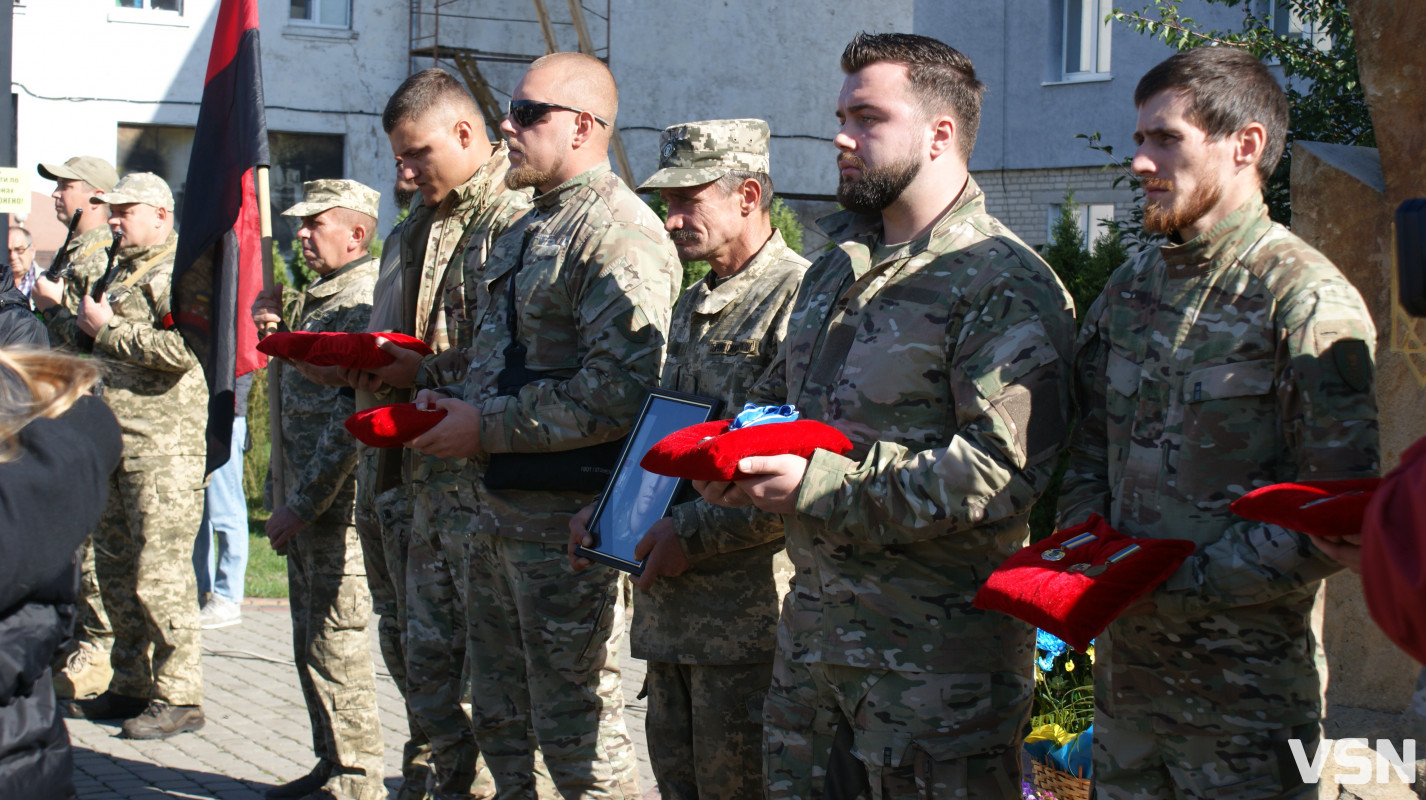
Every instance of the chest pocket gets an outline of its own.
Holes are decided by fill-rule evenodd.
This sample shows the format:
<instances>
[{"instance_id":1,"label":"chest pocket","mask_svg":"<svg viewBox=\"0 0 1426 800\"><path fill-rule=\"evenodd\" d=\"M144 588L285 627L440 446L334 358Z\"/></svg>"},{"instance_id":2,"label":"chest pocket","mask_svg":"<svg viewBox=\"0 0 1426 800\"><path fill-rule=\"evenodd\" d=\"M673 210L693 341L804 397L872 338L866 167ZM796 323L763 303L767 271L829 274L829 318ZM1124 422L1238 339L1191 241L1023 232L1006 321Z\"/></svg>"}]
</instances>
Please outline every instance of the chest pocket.
<instances>
[{"instance_id":1,"label":"chest pocket","mask_svg":"<svg viewBox=\"0 0 1426 800\"><path fill-rule=\"evenodd\" d=\"M527 350L525 366L538 371L550 371L578 367L578 333L573 327L574 313L559 281L560 267L567 239L535 235L528 244L519 273L512 278L516 281L514 306L519 316L517 327L518 335ZM510 302L507 296L500 299L502 303Z\"/></svg>"},{"instance_id":2,"label":"chest pocket","mask_svg":"<svg viewBox=\"0 0 1426 800\"><path fill-rule=\"evenodd\" d=\"M1260 359L1205 367L1190 372L1183 381L1180 400L1183 411L1182 445L1178 467L1178 485L1181 492L1201 507L1210 508L1225 504L1253 487L1255 481L1272 481L1279 447L1279 431L1275 387L1275 363L1273 359Z\"/></svg>"},{"instance_id":3,"label":"chest pocket","mask_svg":"<svg viewBox=\"0 0 1426 800\"><path fill-rule=\"evenodd\" d=\"M1131 359L1111 350L1108 355L1106 370L1106 382L1109 390L1105 392L1107 442L1112 450L1107 454L1110 486L1117 486L1124 473L1126 461L1129 456L1129 446L1132 439L1131 430L1138 416L1136 407L1141 379L1141 367Z\"/></svg>"}]
</instances>

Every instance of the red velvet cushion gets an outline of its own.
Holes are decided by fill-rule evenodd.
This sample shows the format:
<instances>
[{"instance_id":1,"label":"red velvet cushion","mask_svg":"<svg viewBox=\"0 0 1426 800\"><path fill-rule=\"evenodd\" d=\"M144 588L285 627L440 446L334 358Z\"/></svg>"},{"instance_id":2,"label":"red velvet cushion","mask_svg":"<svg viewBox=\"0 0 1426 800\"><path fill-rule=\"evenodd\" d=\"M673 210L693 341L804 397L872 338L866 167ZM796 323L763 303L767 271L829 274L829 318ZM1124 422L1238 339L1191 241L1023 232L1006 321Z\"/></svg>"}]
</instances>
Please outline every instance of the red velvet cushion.
<instances>
[{"instance_id":1,"label":"red velvet cushion","mask_svg":"<svg viewBox=\"0 0 1426 800\"><path fill-rule=\"evenodd\" d=\"M419 410L414 403L401 403L365 409L349 416L344 424L347 430L364 443L373 447L388 448L402 447L403 443L428 431L444 418L447 413L444 409Z\"/></svg>"},{"instance_id":2,"label":"red velvet cushion","mask_svg":"<svg viewBox=\"0 0 1426 800\"><path fill-rule=\"evenodd\" d=\"M1364 510L1380 482L1378 478L1365 479L1279 483L1253 490L1232 503L1230 509L1241 517L1280 526L1292 530L1324 537L1352 536L1360 533Z\"/></svg>"},{"instance_id":3,"label":"red velvet cushion","mask_svg":"<svg viewBox=\"0 0 1426 800\"><path fill-rule=\"evenodd\" d=\"M1085 524L1058 531L1047 539L1016 552L994 571L973 600L977 608L1000 611L1025 621L1059 637L1081 652L1131 603L1166 580L1195 549L1194 543L1187 540L1132 538L1119 533L1095 514ZM1134 544L1140 549L1111 564L1107 560ZM1093 537L1068 549L1064 545L1084 533ZM1051 550L1064 554L1059 559L1048 559L1043 556Z\"/></svg>"},{"instance_id":4,"label":"red velvet cushion","mask_svg":"<svg viewBox=\"0 0 1426 800\"><path fill-rule=\"evenodd\" d=\"M1402 457L1399 465L1386 476L1367 507L1362 523L1361 582L1371 616L1391 640L1419 662L1426 664L1426 437L1411 446Z\"/></svg>"},{"instance_id":5,"label":"red velvet cushion","mask_svg":"<svg viewBox=\"0 0 1426 800\"><path fill-rule=\"evenodd\" d=\"M737 463L744 457L788 454L809 457L819 448L842 454L851 450L852 445L843 434L825 423L808 420L757 425L728 431L731 420L716 420L681 429L667 436L654 445L640 461L640 466L646 470L661 475L705 481L725 481L748 477L737 470Z\"/></svg>"},{"instance_id":6,"label":"red velvet cushion","mask_svg":"<svg viewBox=\"0 0 1426 800\"><path fill-rule=\"evenodd\" d=\"M400 333L278 332L264 337L257 345L258 350L270 356L302 361L317 366L337 366L354 369L371 369L388 365L394 361L394 357L382 350L377 344L377 337L388 340L402 347L424 355L432 354L431 349L420 339Z\"/></svg>"}]
</instances>

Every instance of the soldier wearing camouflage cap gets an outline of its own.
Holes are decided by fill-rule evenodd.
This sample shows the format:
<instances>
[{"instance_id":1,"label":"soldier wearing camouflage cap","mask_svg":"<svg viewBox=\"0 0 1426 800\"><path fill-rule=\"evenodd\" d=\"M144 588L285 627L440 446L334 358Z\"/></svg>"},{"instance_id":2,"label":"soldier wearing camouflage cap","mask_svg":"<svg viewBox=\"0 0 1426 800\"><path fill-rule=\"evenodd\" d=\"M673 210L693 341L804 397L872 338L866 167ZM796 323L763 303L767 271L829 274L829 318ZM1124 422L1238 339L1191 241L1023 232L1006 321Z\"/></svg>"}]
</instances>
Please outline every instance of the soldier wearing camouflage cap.
<instances>
[{"instance_id":1,"label":"soldier wearing camouflage cap","mask_svg":"<svg viewBox=\"0 0 1426 800\"><path fill-rule=\"evenodd\" d=\"M986 211L985 196L968 172L983 88L969 59L940 41L912 34L858 34L842 53L843 82L838 104L838 199L846 210L818 221L837 246L822 254L803 279L781 354L749 393L752 403L796 405L802 416L838 427L854 445L844 456L820 449L807 460L791 454L745 459L738 468L751 477L733 484L695 484L710 502L735 506L748 502L782 516L795 584L780 619L771 686L762 713L769 799L820 798L843 776L842 795L887 799L1019 796L1022 740L1033 697L1033 628L1008 616L975 609L971 600L989 572L1027 541L1029 512L1053 474L1068 418L1067 371L1074 324L1070 298L1043 259Z\"/></svg>"},{"instance_id":2,"label":"soldier wearing camouflage cap","mask_svg":"<svg viewBox=\"0 0 1426 800\"><path fill-rule=\"evenodd\" d=\"M200 362L183 337L171 327L170 285L178 236L173 232L172 195L163 179L149 173L129 174L101 198L111 199L109 226L120 247L108 291L98 302L90 297L92 277L76 273L71 282L84 294L77 315L56 304L44 311L54 340L67 347L89 346L106 373L104 398L119 420L124 436L124 465L111 476L109 504L95 534L95 558L99 587L114 630L110 689L92 700L75 700L65 713L92 719L123 719L122 736L141 739L162 738L203 727L202 681L194 572L191 565L194 536L202 517L208 392Z\"/></svg>"},{"instance_id":3,"label":"soldier wearing camouflage cap","mask_svg":"<svg viewBox=\"0 0 1426 800\"><path fill-rule=\"evenodd\" d=\"M1317 753L1327 677L1321 644L1322 580L1340 568L1300 532L1235 516L1229 504L1254 488L1280 482L1369 478L1378 474L1380 454L1373 384L1374 325L1359 293L1326 257L1270 218L1261 190L1283 153L1290 105L1278 82L1258 58L1233 48L1200 48L1177 54L1148 71L1135 90L1138 122L1133 170L1146 187L1145 228L1170 238L1164 246L1145 249L1116 270L1084 316L1075 362L1080 416L1059 503L1061 524L1076 525L1095 513L1129 536L1191 540L1198 548L1163 584L1122 613L1097 640L1093 771L1100 798L1318 797L1318 786L1305 782L1289 751Z\"/></svg>"},{"instance_id":4,"label":"soldier wearing camouflage cap","mask_svg":"<svg viewBox=\"0 0 1426 800\"><path fill-rule=\"evenodd\" d=\"M317 764L309 774L268 791L268 798L338 797L356 800L384 800L383 746L376 704L375 683L367 626L373 603L366 578L367 559L354 522L359 446L344 430L345 419L356 411L352 391L309 379L301 367L281 371L286 497L270 498L274 510L265 528L273 547L286 547L296 669L312 724L312 741ZM368 249L376 228L379 193L352 180L315 180L304 183L304 198L282 214L302 218L297 234L306 262L320 277L307 287L293 318L294 329L311 332L363 332L367 327L378 266ZM259 330L281 321L280 288L260 295L252 313Z\"/></svg>"},{"instance_id":5,"label":"soldier wearing camouflage cap","mask_svg":"<svg viewBox=\"0 0 1426 800\"><path fill-rule=\"evenodd\" d=\"M630 650L647 662L647 735L651 764L662 796L668 800L758 800L764 794L760 724L748 711L750 697L760 706L771 679L777 619L792 570L783 547L782 518L753 508L721 510L700 499L675 505L669 516L640 531L639 555L648 559L635 596ZM639 190L658 190L668 207L666 226L683 262L707 261L710 272L685 290L673 308L668 352L659 380L663 388L719 398L730 411L742 408L752 383L779 354L794 298L809 263L790 248L769 220L774 188L769 173L769 126L758 118L691 122L666 128L661 139L659 169ZM572 544L586 542L582 515L571 527Z\"/></svg>"}]
</instances>

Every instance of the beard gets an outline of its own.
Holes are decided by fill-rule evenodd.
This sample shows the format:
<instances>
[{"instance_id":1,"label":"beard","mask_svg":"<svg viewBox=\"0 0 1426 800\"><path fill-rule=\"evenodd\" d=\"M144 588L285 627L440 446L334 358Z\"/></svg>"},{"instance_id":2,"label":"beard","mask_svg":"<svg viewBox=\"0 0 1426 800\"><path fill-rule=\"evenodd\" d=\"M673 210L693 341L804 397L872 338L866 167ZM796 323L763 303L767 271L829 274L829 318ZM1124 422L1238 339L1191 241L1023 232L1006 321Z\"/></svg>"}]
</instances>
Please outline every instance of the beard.
<instances>
[{"instance_id":1,"label":"beard","mask_svg":"<svg viewBox=\"0 0 1426 800\"><path fill-rule=\"evenodd\" d=\"M1199 181L1192 194L1186 197L1178 207L1166 206L1157 201L1146 200L1143 209L1143 224L1146 231L1152 234L1171 235L1193 224L1216 206L1222 197L1222 184L1206 176L1198 176L1205 179ZM1142 187L1173 191L1173 182L1165 179L1145 178L1142 182Z\"/></svg>"},{"instance_id":2,"label":"beard","mask_svg":"<svg viewBox=\"0 0 1426 800\"><path fill-rule=\"evenodd\" d=\"M401 188L401 184L397 184L393 189L393 195L398 211L407 209L410 205L416 193L414 190L410 191Z\"/></svg>"},{"instance_id":3,"label":"beard","mask_svg":"<svg viewBox=\"0 0 1426 800\"><path fill-rule=\"evenodd\" d=\"M537 189L541 186L548 185L552 182L562 166L562 161L553 165L548 169L541 169L529 163L528 154L512 145L511 149L512 153L520 153L523 157L520 166L511 166L508 170L504 180L508 189L515 190L532 187Z\"/></svg>"},{"instance_id":4,"label":"beard","mask_svg":"<svg viewBox=\"0 0 1426 800\"><path fill-rule=\"evenodd\" d=\"M837 193L838 202L845 208L861 214L877 214L897 200L919 173L922 165L910 155L884 166L869 168L861 158L849 153L841 153L837 160L838 165L850 164L860 169L860 175L856 177L841 175Z\"/></svg>"}]
</instances>

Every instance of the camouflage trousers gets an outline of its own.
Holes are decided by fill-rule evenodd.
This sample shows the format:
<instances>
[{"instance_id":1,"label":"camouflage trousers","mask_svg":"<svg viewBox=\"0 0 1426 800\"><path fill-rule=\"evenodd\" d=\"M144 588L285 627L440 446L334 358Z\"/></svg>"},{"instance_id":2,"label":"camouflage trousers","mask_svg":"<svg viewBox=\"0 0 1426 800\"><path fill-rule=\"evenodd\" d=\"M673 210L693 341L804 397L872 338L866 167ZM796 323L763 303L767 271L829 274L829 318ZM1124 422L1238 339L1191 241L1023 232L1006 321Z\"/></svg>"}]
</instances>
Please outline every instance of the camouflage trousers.
<instances>
[{"instance_id":1,"label":"camouflage trousers","mask_svg":"<svg viewBox=\"0 0 1426 800\"><path fill-rule=\"evenodd\" d=\"M78 632L74 640L85 642L104 653L110 652L113 646L114 632L106 612L97 576L94 535L85 539L80 551L80 583L78 609Z\"/></svg>"},{"instance_id":2,"label":"camouflage trousers","mask_svg":"<svg viewBox=\"0 0 1426 800\"><path fill-rule=\"evenodd\" d=\"M410 535L411 505L410 492L404 487L397 486L371 500L359 489L355 515L355 525L362 549L367 581L377 622L377 639L385 665L403 699L407 718L408 738L402 749L402 778L415 786L425 786L430 772L428 764L430 747L424 732L416 720L406 699L406 657L403 633L406 627L405 580L406 553Z\"/></svg>"},{"instance_id":3,"label":"camouflage trousers","mask_svg":"<svg viewBox=\"0 0 1426 800\"><path fill-rule=\"evenodd\" d=\"M1190 798L1213 798L1217 800L1313 800L1319 796L1319 785L1304 783L1288 741L1299 738L1308 757L1315 753L1323 731L1318 723L1258 732L1195 736L1154 732L1141 721L1120 721L1096 707L1093 750L1096 797L1112 800L1186 800Z\"/></svg>"},{"instance_id":4,"label":"camouflage trousers","mask_svg":"<svg viewBox=\"0 0 1426 800\"><path fill-rule=\"evenodd\" d=\"M646 734L651 764L662 800L761 800L764 796L761 711L769 686L772 664L699 665L648 661L644 687L648 704Z\"/></svg>"},{"instance_id":5,"label":"camouflage trousers","mask_svg":"<svg viewBox=\"0 0 1426 800\"><path fill-rule=\"evenodd\" d=\"M383 750L367 624L373 611L359 543L354 526L318 522L302 528L287 544L288 578L295 664L310 718L314 753L321 764L331 768L326 786L356 800L385 800Z\"/></svg>"},{"instance_id":6,"label":"camouflage trousers","mask_svg":"<svg viewBox=\"0 0 1426 800\"><path fill-rule=\"evenodd\" d=\"M470 687L467 659L467 627L465 618L469 530L473 529L474 511L458 492L414 492L412 529L407 550L406 597L407 697L410 709L429 740L435 792L439 798L464 798L473 796L482 772L468 708Z\"/></svg>"},{"instance_id":7,"label":"camouflage trousers","mask_svg":"<svg viewBox=\"0 0 1426 800\"><path fill-rule=\"evenodd\" d=\"M1021 747L1033 693L1032 675L916 673L789 661L780 645L764 712L764 765L770 800L810 800L821 798L839 724L850 728L849 745L835 755L846 765L856 758L867 775L864 788L874 800L942 800L946 798L1021 798ZM785 641L785 626L779 626L780 644Z\"/></svg>"},{"instance_id":8,"label":"camouflage trousers","mask_svg":"<svg viewBox=\"0 0 1426 800\"><path fill-rule=\"evenodd\" d=\"M172 705L200 705L202 701L201 643L196 598L196 577L191 564L194 534L201 522L204 499L204 456L124 458L110 478L108 502L94 535L95 573L114 633L111 661L115 673L109 689L121 694L159 700Z\"/></svg>"},{"instance_id":9,"label":"camouflage trousers","mask_svg":"<svg viewBox=\"0 0 1426 800\"><path fill-rule=\"evenodd\" d=\"M522 541L478 533L471 543L469 603L473 717L480 750L494 776L499 800L535 799L537 748L561 797L640 798L634 749L624 722L619 654L626 627L617 571L599 566L578 574L570 566L563 545Z\"/></svg>"}]
</instances>

